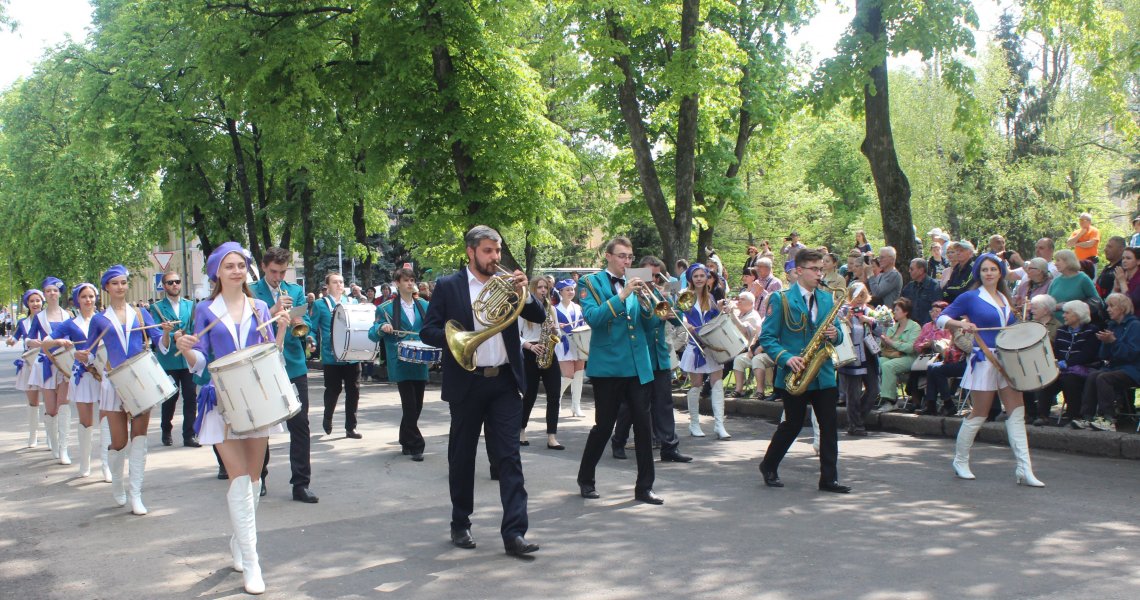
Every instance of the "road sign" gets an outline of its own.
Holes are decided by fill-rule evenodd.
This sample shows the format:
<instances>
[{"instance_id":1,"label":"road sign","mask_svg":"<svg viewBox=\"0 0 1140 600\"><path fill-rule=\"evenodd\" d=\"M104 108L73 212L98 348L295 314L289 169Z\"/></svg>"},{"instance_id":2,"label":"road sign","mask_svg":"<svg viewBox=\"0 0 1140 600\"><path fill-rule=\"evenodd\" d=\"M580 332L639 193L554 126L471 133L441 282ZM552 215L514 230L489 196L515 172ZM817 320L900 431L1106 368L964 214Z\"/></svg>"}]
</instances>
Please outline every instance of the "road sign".
<instances>
[{"instance_id":1,"label":"road sign","mask_svg":"<svg viewBox=\"0 0 1140 600\"><path fill-rule=\"evenodd\" d=\"M157 251L152 253L152 256L158 265L161 271L165 271L168 267L175 253L166 251Z\"/></svg>"}]
</instances>

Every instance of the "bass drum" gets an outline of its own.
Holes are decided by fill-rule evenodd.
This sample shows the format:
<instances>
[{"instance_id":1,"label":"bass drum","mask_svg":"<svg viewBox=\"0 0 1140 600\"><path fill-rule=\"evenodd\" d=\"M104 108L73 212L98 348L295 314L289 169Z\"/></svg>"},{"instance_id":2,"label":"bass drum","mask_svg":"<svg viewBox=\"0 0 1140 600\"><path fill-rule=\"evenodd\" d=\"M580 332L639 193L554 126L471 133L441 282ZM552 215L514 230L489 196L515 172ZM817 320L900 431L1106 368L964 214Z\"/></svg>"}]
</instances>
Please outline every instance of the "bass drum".
<instances>
[{"instance_id":1,"label":"bass drum","mask_svg":"<svg viewBox=\"0 0 1140 600\"><path fill-rule=\"evenodd\" d=\"M375 307L370 304L362 305L351 305L341 303L334 309L331 327L331 342L333 354L338 362L374 361L379 351L379 343L369 340L368 333L375 321Z\"/></svg>"}]
</instances>

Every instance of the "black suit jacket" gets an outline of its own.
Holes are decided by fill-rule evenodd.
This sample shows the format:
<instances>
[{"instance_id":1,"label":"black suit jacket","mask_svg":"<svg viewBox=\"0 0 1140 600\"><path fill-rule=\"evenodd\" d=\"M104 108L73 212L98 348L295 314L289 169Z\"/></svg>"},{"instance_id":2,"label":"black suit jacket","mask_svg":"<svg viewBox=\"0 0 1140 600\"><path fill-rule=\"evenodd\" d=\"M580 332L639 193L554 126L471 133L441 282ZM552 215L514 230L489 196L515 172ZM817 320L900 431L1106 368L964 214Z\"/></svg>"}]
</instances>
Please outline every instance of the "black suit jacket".
<instances>
[{"instance_id":1,"label":"black suit jacket","mask_svg":"<svg viewBox=\"0 0 1140 600\"><path fill-rule=\"evenodd\" d=\"M420 336L425 343L442 349L443 376L441 397L445 402L462 401L467 391L479 383L483 378L465 370L456 361L447 346L444 329L447 321L454 320L461 324L465 331L472 331L475 327L468 282L468 269L464 267L460 272L440 278L433 292ZM501 332L506 349L509 362L521 395L525 392L525 381L523 357L517 320ZM536 301L528 301L520 317L538 323L544 322L546 316L540 303ZM525 300L533 300L528 293Z\"/></svg>"}]
</instances>

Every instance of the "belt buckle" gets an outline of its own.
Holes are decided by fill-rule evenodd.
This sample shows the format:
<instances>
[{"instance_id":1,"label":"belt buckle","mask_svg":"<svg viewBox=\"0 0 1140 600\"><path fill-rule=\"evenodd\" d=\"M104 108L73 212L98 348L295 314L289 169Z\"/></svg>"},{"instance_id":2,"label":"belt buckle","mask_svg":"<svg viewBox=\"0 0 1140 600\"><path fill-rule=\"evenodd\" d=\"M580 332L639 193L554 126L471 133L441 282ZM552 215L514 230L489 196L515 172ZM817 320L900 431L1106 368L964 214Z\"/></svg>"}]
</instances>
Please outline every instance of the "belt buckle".
<instances>
[{"instance_id":1,"label":"belt buckle","mask_svg":"<svg viewBox=\"0 0 1140 600\"><path fill-rule=\"evenodd\" d=\"M484 377L495 377L499 375L500 369L499 365L492 367L484 367L483 372Z\"/></svg>"}]
</instances>

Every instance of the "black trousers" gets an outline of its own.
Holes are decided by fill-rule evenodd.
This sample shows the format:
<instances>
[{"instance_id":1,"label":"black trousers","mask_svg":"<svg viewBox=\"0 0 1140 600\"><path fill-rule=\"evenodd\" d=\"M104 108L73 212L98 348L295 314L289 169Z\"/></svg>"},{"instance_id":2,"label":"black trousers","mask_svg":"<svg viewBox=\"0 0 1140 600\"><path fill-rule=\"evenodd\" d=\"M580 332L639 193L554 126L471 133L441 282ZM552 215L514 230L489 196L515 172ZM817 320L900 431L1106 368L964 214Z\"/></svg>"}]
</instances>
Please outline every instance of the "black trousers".
<instances>
[{"instance_id":1,"label":"black trousers","mask_svg":"<svg viewBox=\"0 0 1140 600\"><path fill-rule=\"evenodd\" d=\"M299 413L285 422L290 435L290 459L291 475L290 484L296 487L309 487L311 480L310 445L311 441L310 427L308 415L309 411L309 405L307 375L301 375L290 380L296 386L300 403L302 408ZM268 461L268 447L267 449L267 463Z\"/></svg>"},{"instance_id":2,"label":"black trousers","mask_svg":"<svg viewBox=\"0 0 1140 600\"><path fill-rule=\"evenodd\" d=\"M324 424L331 424L342 388L345 394L345 431L354 431L357 427L357 411L359 399L359 389L360 367L359 362L350 364L336 365L329 364L323 365L324 380Z\"/></svg>"},{"instance_id":3,"label":"black trousers","mask_svg":"<svg viewBox=\"0 0 1140 600\"><path fill-rule=\"evenodd\" d=\"M679 439L676 433L675 414L672 402L671 377L672 371L667 369L654 371L650 400L650 412L652 427L652 439L661 445L660 455L665 456L679 452ZM614 447L624 447L627 443L632 424L627 404L623 403L619 408L614 432L611 442Z\"/></svg>"},{"instance_id":4,"label":"black trousers","mask_svg":"<svg viewBox=\"0 0 1140 600\"><path fill-rule=\"evenodd\" d=\"M936 409L940 399L944 406L953 406L952 393L949 382L950 378L959 378L963 376L968 362L963 360L953 363L946 363L936 366L932 366L927 369L927 386L925 394L925 404L928 409Z\"/></svg>"},{"instance_id":5,"label":"black trousers","mask_svg":"<svg viewBox=\"0 0 1140 600\"><path fill-rule=\"evenodd\" d=\"M165 372L172 377L180 390L183 404L183 412L182 435L184 443L195 436L194 429L194 423L196 419L197 392L193 377L188 369L177 369ZM162 403L161 412L161 430L164 435L171 434L173 427L173 418L179 395L176 394Z\"/></svg>"},{"instance_id":6,"label":"black trousers","mask_svg":"<svg viewBox=\"0 0 1140 600\"><path fill-rule=\"evenodd\" d=\"M633 426L637 464L636 493L652 490L655 478L651 436L650 400L653 384L641 384L637 376L631 377L591 377L595 401L595 423L588 436L577 478L579 485L595 485L596 467L613 432L619 408L623 404L628 404Z\"/></svg>"},{"instance_id":7,"label":"black trousers","mask_svg":"<svg viewBox=\"0 0 1140 600\"><path fill-rule=\"evenodd\" d=\"M425 448L425 441L418 427L418 420L422 411L426 381L406 380L397 383L397 388L401 399L402 416L399 428L399 442L403 451L409 454L422 454Z\"/></svg>"},{"instance_id":8,"label":"black trousers","mask_svg":"<svg viewBox=\"0 0 1140 600\"><path fill-rule=\"evenodd\" d=\"M1082 397L1087 376L1084 376L1071 373L1062 373L1058 380L1063 395L1064 403L1064 417L1071 420L1079 418L1082 405Z\"/></svg>"},{"instance_id":9,"label":"black trousers","mask_svg":"<svg viewBox=\"0 0 1140 600\"><path fill-rule=\"evenodd\" d=\"M781 387L776 389L777 396L783 401L786 418L779 424L760 466L767 471L776 472L787 451L798 436L803 426L808 404L814 409L820 432L820 483L838 482L837 459L838 455L837 438L837 388L832 387L818 390L810 390L799 396L793 396Z\"/></svg>"},{"instance_id":10,"label":"black trousers","mask_svg":"<svg viewBox=\"0 0 1140 600\"><path fill-rule=\"evenodd\" d=\"M479 380L477 385L468 390L462 399L449 402L451 421L448 450L448 476L452 507L451 528L458 531L471 526L470 516L474 509L474 478L477 448L480 434L485 424L487 453L492 460L492 468L498 471L500 496L503 512L501 532L504 541L525 535L528 528L527 499L519 451L519 435L522 407L521 397L511 369L505 364L497 376Z\"/></svg>"},{"instance_id":11,"label":"black trousers","mask_svg":"<svg viewBox=\"0 0 1140 600\"><path fill-rule=\"evenodd\" d=\"M1111 421L1115 419L1116 401L1118 394L1135 385L1131 377L1122 371L1094 370L1088 375L1084 388L1081 410L1081 418L1091 420L1098 414Z\"/></svg>"},{"instance_id":12,"label":"black trousers","mask_svg":"<svg viewBox=\"0 0 1140 600\"><path fill-rule=\"evenodd\" d=\"M528 350L524 350L524 368L526 380L526 391L523 397L523 412L521 424L522 429L526 430L538 393L538 384L541 379L546 396L546 434L556 434L560 400L559 396L561 372L557 362L553 360L547 369L539 369L537 362L537 355Z\"/></svg>"}]
</instances>

